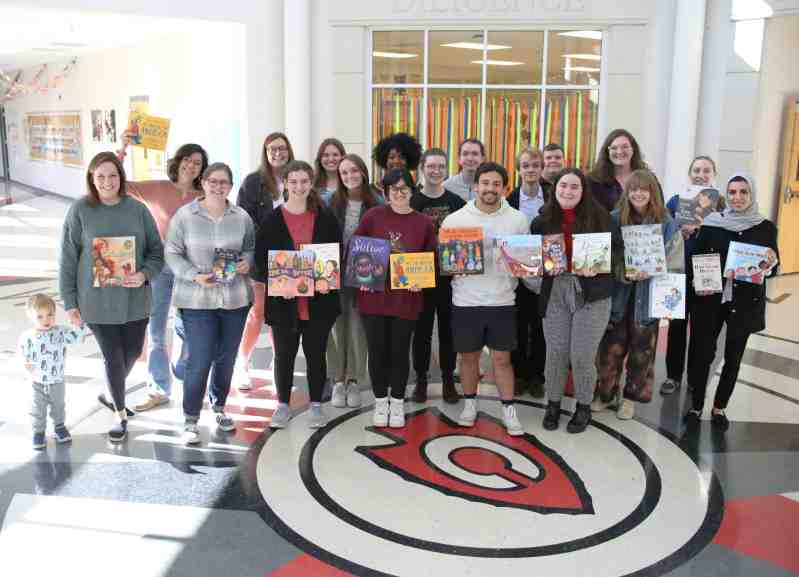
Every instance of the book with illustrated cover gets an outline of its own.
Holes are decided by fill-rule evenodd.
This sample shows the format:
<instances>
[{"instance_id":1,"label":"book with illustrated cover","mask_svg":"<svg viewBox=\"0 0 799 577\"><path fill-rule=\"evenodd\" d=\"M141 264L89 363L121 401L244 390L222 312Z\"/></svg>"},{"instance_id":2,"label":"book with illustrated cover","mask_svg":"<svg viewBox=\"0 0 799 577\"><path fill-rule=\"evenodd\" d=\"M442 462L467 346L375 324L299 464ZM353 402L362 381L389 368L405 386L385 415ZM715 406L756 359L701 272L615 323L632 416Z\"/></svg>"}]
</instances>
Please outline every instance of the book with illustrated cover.
<instances>
[{"instance_id":1,"label":"book with illustrated cover","mask_svg":"<svg viewBox=\"0 0 799 577\"><path fill-rule=\"evenodd\" d=\"M504 235L495 237L494 241L495 245L496 270L506 272L516 277L528 277L541 276L543 272L542 241L542 235Z\"/></svg>"},{"instance_id":2,"label":"book with illustrated cover","mask_svg":"<svg viewBox=\"0 0 799 577\"><path fill-rule=\"evenodd\" d=\"M635 275L639 273L645 273L651 276L655 276L667 273L665 247L661 224L651 224L647 225L639 225L621 226L624 243L625 273L629 275Z\"/></svg>"},{"instance_id":3,"label":"book with illustrated cover","mask_svg":"<svg viewBox=\"0 0 799 577\"><path fill-rule=\"evenodd\" d=\"M693 288L697 291L705 291L722 292L723 286L720 257L718 253L694 255L692 255L693 282Z\"/></svg>"},{"instance_id":4,"label":"book with illustrated cover","mask_svg":"<svg viewBox=\"0 0 799 577\"><path fill-rule=\"evenodd\" d=\"M649 314L651 318L685 319L686 285L686 275L679 273L668 273L650 279L650 293Z\"/></svg>"},{"instance_id":5,"label":"book with illustrated cover","mask_svg":"<svg viewBox=\"0 0 799 577\"><path fill-rule=\"evenodd\" d=\"M319 243L317 244L305 244L300 246L301 250L310 250L315 254L314 275L317 290L337 290L341 288L340 257L340 243Z\"/></svg>"},{"instance_id":6,"label":"book with illustrated cover","mask_svg":"<svg viewBox=\"0 0 799 577\"><path fill-rule=\"evenodd\" d=\"M359 236L353 236L350 240L348 249L346 273L344 285L350 287L364 287L376 291L384 291L388 269L390 249L390 240Z\"/></svg>"},{"instance_id":7,"label":"book with illustrated cover","mask_svg":"<svg viewBox=\"0 0 799 577\"><path fill-rule=\"evenodd\" d=\"M439 233L438 256L440 274L445 276L460 275L484 274L485 268L484 258L483 233L482 227L460 227L456 228L440 228Z\"/></svg>"},{"instance_id":8,"label":"book with illustrated cover","mask_svg":"<svg viewBox=\"0 0 799 577\"><path fill-rule=\"evenodd\" d=\"M566 271L567 267L565 243L563 233L555 234L543 235L542 242L543 268L545 276L556 276Z\"/></svg>"},{"instance_id":9,"label":"book with illustrated cover","mask_svg":"<svg viewBox=\"0 0 799 577\"><path fill-rule=\"evenodd\" d=\"M92 261L93 287L102 288L121 285L125 277L136 272L136 249L134 236L124 236L122 237L95 237L92 242Z\"/></svg>"},{"instance_id":10,"label":"book with illustrated cover","mask_svg":"<svg viewBox=\"0 0 799 577\"><path fill-rule=\"evenodd\" d=\"M596 233L574 234L572 244L573 251L572 258L572 272L582 274L589 272L596 274L609 274L611 270L611 232L605 233Z\"/></svg>"},{"instance_id":11,"label":"book with illustrated cover","mask_svg":"<svg viewBox=\"0 0 799 577\"><path fill-rule=\"evenodd\" d=\"M313 251L275 250L269 250L267 256L267 296L309 297L314 295L314 289L313 269L315 257Z\"/></svg>"},{"instance_id":12,"label":"book with illustrated cover","mask_svg":"<svg viewBox=\"0 0 799 577\"><path fill-rule=\"evenodd\" d=\"M231 283L236 276L236 266L240 256L240 252L235 250L215 248L214 251L214 260L212 266L212 271L215 283L227 284Z\"/></svg>"},{"instance_id":13,"label":"book with illustrated cover","mask_svg":"<svg viewBox=\"0 0 799 577\"><path fill-rule=\"evenodd\" d=\"M710 187L692 185L679 195L679 201L676 216L677 222L682 225L701 225L706 216L717 209L720 195L717 189Z\"/></svg>"},{"instance_id":14,"label":"book with illustrated cover","mask_svg":"<svg viewBox=\"0 0 799 577\"><path fill-rule=\"evenodd\" d=\"M390 255L391 289L408 289L414 286L421 288L430 288L435 287L435 256L433 252L420 252L416 253L395 253Z\"/></svg>"},{"instance_id":15,"label":"book with illustrated cover","mask_svg":"<svg viewBox=\"0 0 799 577\"><path fill-rule=\"evenodd\" d=\"M776 255L773 250L768 247L734 241L730 242L723 275L728 276L731 272L735 280L755 284L763 284L765 277L776 264Z\"/></svg>"}]
</instances>

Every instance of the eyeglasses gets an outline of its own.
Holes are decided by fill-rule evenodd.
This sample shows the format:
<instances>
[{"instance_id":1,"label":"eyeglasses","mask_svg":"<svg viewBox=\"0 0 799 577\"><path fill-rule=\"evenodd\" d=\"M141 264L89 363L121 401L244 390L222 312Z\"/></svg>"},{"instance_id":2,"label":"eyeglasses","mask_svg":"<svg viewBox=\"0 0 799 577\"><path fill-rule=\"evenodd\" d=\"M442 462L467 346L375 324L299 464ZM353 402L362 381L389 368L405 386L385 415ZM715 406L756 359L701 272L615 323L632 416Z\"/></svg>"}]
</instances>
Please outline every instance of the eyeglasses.
<instances>
[{"instance_id":1,"label":"eyeglasses","mask_svg":"<svg viewBox=\"0 0 799 577\"><path fill-rule=\"evenodd\" d=\"M268 146L266 149L268 153L273 155L288 152L288 147L286 146Z\"/></svg>"},{"instance_id":2,"label":"eyeglasses","mask_svg":"<svg viewBox=\"0 0 799 577\"><path fill-rule=\"evenodd\" d=\"M231 186L232 182L225 180L221 180L210 178L205 180L205 182L209 184L211 186L218 186L224 188Z\"/></svg>"},{"instance_id":3,"label":"eyeglasses","mask_svg":"<svg viewBox=\"0 0 799 577\"><path fill-rule=\"evenodd\" d=\"M407 195L411 193L411 189L408 187L393 187L393 186L389 188L390 193Z\"/></svg>"}]
</instances>

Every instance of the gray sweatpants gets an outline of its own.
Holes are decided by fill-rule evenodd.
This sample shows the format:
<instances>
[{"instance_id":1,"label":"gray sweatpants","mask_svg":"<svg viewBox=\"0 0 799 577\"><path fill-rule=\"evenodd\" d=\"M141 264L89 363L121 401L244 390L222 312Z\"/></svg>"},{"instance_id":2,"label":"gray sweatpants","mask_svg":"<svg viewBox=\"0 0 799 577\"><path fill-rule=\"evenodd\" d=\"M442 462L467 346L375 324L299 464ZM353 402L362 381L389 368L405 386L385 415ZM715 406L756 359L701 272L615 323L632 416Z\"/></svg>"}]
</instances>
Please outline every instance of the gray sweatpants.
<instances>
[{"instance_id":1,"label":"gray sweatpants","mask_svg":"<svg viewBox=\"0 0 799 577\"><path fill-rule=\"evenodd\" d=\"M32 394L30 414L32 418L32 427L34 432L44 432L46 429L46 419L48 406L49 404L50 416L54 424L63 424L65 420L65 386L63 382L50 384L45 384L36 382L32 382Z\"/></svg>"},{"instance_id":2,"label":"gray sweatpants","mask_svg":"<svg viewBox=\"0 0 799 577\"><path fill-rule=\"evenodd\" d=\"M569 364L571 363L576 400L581 404L591 404L597 377L596 359L598 347L608 325L611 309L611 297L585 304L576 276L569 274L563 274L554 278L552 289L543 323L543 330L547 346L545 374L547 395L550 401L558 402L562 399L568 375Z\"/></svg>"},{"instance_id":3,"label":"gray sweatpants","mask_svg":"<svg viewBox=\"0 0 799 577\"><path fill-rule=\"evenodd\" d=\"M363 384L366 379L367 348L365 331L359 314L354 305L357 294L351 289L345 288L339 291L339 295L342 312L335 322L332 338L328 339L327 357L328 375L334 382L353 379Z\"/></svg>"}]
</instances>

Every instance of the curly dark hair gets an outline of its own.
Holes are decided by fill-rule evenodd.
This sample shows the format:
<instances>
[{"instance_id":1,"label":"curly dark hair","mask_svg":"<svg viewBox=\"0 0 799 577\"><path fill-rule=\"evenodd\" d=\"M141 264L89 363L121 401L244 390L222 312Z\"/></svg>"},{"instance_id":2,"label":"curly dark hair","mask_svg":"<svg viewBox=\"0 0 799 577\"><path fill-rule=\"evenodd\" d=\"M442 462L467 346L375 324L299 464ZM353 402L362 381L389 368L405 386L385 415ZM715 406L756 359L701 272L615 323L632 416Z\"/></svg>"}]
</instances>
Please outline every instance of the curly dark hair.
<instances>
[{"instance_id":1,"label":"curly dark hair","mask_svg":"<svg viewBox=\"0 0 799 577\"><path fill-rule=\"evenodd\" d=\"M380 140L373 150L372 157L382 169L386 169L389 154L391 150L397 150L406 161L406 168L410 171L415 171L418 167L422 153L422 147L416 139L407 133L396 133Z\"/></svg>"},{"instance_id":2,"label":"curly dark hair","mask_svg":"<svg viewBox=\"0 0 799 577\"><path fill-rule=\"evenodd\" d=\"M167 176L172 183L177 183L178 177L179 167L184 158L190 157L193 153L200 153L202 160L202 166L198 176L193 182L193 187L197 190L201 190L201 183L202 175L208 166L209 162L208 154L200 145L192 143L188 143L179 147L174 156L168 161L167 172Z\"/></svg>"}]
</instances>

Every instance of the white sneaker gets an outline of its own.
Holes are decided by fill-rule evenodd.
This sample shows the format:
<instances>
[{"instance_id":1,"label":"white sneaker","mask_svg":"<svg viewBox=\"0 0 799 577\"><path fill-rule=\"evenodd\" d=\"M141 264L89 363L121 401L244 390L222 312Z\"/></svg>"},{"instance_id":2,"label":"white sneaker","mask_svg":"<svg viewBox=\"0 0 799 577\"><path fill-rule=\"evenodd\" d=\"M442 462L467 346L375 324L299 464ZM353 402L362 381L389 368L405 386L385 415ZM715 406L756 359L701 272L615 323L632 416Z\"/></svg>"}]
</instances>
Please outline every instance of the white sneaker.
<instances>
[{"instance_id":1,"label":"white sneaker","mask_svg":"<svg viewBox=\"0 0 799 577\"><path fill-rule=\"evenodd\" d=\"M195 423L186 423L184 428L183 439L184 444L188 445L192 445L200 443L200 434L198 425Z\"/></svg>"},{"instance_id":2,"label":"white sneaker","mask_svg":"<svg viewBox=\"0 0 799 577\"><path fill-rule=\"evenodd\" d=\"M342 408L347 406L347 389L344 383L339 381L334 384L331 396L331 406L338 408Z\"/></svg>"},{"instance_id":3,"label":"white sneaker","mask_svg":"<svg viewBox=\"0 0 799 577\"><path fill-rule=\"evenodd\" d=\"M616 415L618 419L623 420L629 420L633 418L635 411L635 406L634 402L628 399L623 399L617 411Z\"/></svg>"},{"instance_id":4,"label":"white sneaker","mask_svg":"<svg viewBox=\"0 0 799 577\"><path fill-rule=\"evenodd\" d=\"M269 426L274 429L286 427L291 417L289 406L289 404L279 403L277 409L273 412Z\"/></svg>"},{"instance_id":5,"label":"white sneaker","mask_svg":"<svg viewBox=\"0 0 799 577\"><path fill-rule=\"evenodd\" d=\"M390 401L389 426L393 428L400 428L405 426L404 400L391 398Z\"/></svg>"},{"instance_id":6,"label":"white sneaker","mask_svg":"<svg viewBox=\"0 0 799 577\"><path fill-rule=\"evenodd\" d=\"M357 381L353 380L348 380L346 388L346 405L352 408L356 408L361 406L362 402L360 389Z\"/></svg>"},{"instance_id":7,"label":"white sneaker","mask_svg":"<svg viewBox=\"0 0 799 577\"><path fill-rule=\"evenodd\" d=\"M389 411L389 401L387 396L383 398L375 398L375 403L373 413L373 425L376 427L385 427L388 425Z\"/></svg>"},{"instance_id":8,"label":"white sneaker","mask_svg":"<svg viewBox=\"0 0 799 577\"><path fill-rule=\"evenodd\" d=\"M524 434L524 431L521 425L516 412L515 405L511 404L512 405L503 405L503 422L506 428L508 435L513 436L520 436Z\"/></svg>"},{"instance_id":9,"label":"white sneaker","mask_svg":"<svg viewBox=\"0 0 799 577\"><path fill-rule=\"evenodd\" d=\"M312 403L310 407L309 414L309 428L316 429L325 427L327 423L327 419L324 413L320 404L316 404Z\"/></svg>"},{"instance_id":10,"label":"white sneaker","mask_svg":"<svg viewBox=\"0 0 799 577\"><path fill-rule=\"evenodd\" d=\"M252 389L249 372L250 364L250 360L243 357L237 357L234 367L233 381L238 389L244 391Z\"/></svg>"},{"instance_id":11,"label":"white sneaker","mask_svg":"<svg viewBox=\"0 0 799 577\"><path fill-rule=\"evenodd\" d=\"M465 427L471 427L474 425L477 415L477 403L476 399L468 399L464 399L464 406L462 411L457 420L458 424Z\"/></svg>"}]
</instances>

